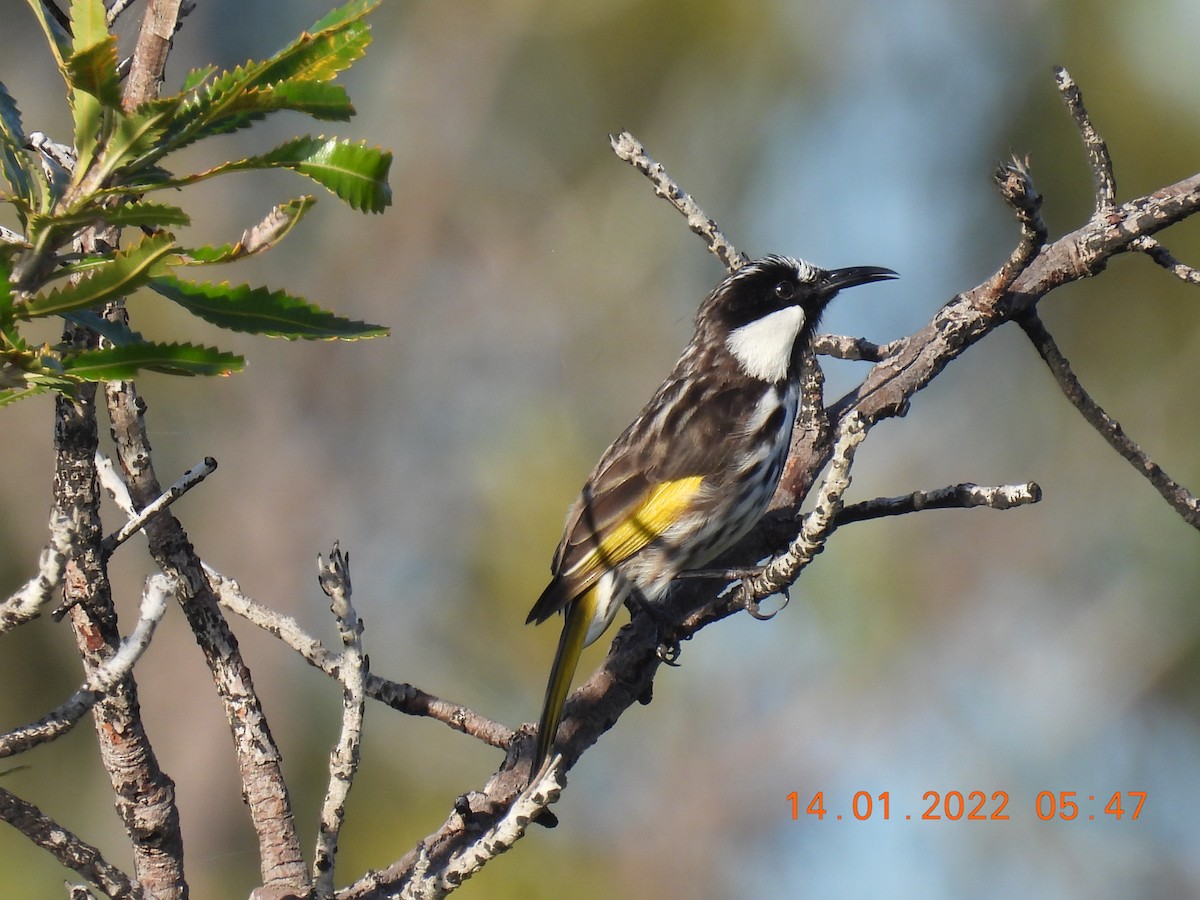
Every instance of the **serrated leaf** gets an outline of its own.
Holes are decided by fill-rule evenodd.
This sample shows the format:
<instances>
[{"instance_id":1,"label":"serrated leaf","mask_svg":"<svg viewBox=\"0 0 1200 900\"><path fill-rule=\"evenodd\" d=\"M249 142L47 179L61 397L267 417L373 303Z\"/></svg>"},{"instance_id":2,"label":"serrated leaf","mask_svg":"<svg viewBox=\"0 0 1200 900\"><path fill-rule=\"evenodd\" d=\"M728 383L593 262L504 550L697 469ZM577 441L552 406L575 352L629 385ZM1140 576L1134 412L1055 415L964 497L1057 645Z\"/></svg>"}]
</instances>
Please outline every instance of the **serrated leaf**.
<instances>
[{"instance_id":1,"label":"serrated leaf","mask_svg":"<svg viewBox=\"0 0 1200 900\"><path fill-rule=\"evenodd\" d=\"M91 330L117 346L122 346L134 343L144 343L145 339L138 333L122 322L110 320L90 310L78 310L62 314L63 319L77 325Z\"/></svg>"},{"instance_id":2,"label":"serrated leaf","mask_svg":"<svg viewBox=\"0 0 1200 900\"><path fill-rule=\"evenodd\" d=\"M386 180L393 154L376 147L368 147L365 142L353 143L341 139L307 136L294 139L263 155L226 163L202 172L152 183L127 184L122 188L111 188L106 193L127 192L135 188L140 191L185 187L230 172L272 168L288 168L307 176L328 189L355 209L381 213L391 202L391 189Z\"/></svg>"},{"instance_id":3,"label":"serrated leaf","mask_svg":"<svg viewBox=\"0 0 1200 900\"><path fill-rule=\"evenodd\" d=\"M284 291L238 285L189 282L170 276L160 276L149 282L152 289L179 304L193 314L217 326L235 331L262 334L290 339L331 340L336 339L351 340L387 335L387 328L347 319L309 304L302 298L291 295Z\"/></svg>"},{"instance_id":4,"label":"serrated leaf","mask_svg":"<svg viewBox=\"0 0 1200 900\"><path fill-rule=\"evenodd\" d=\"M63 359L64 375L88 381L104 381L127 380L135 378L139 371L147 370L180 375L228 375L243 369L246 361L240 355L192 344L166 344L147 342L80 352Z\"/></svg>"},{"instance_id":5,"label":"serrated leaf","mask_svg":"<svg viewBox=\"0 0 1200 900\"><path fill-rule=\"evenodd\" d=\"M140 201L134 201L125 204L109 207L90 206L72 213L59 215L35 215L30 217L28 228L30 242L35 241L47 230L56 233L73 232L81 228L102 223L116 227L136 227L159 228L170 226L184 226L190 224L190 217L181 208L168 204Z\"/></svg>"},{"instance_id":6,"label":"serrated leaf","mask_svg":"<svg viewBox=\"0 0 1200 900\"><path fill-rule=\"evenodd\" d=\"M325 28L303 33L292 43L263 63L254 80L254 85L266 85L290 79L310 81L323 81L331 79L362 57L371 39L369 27L363 21L347 20Z\"/></svg>"},{"instance_id":7,"label":"serrated leaf","mask_svg":"<svg viewBox=\"0 0 1200 900\"><path fill-rule=\"evenodd\" d=\"M270 112L282 109L297 109L319 118L343 120L354 112L344 91L308 87L292 88L291 84L317 84L329 81L361 57L371 40L369 27L361 19L378 3L355 1L329 14L281 51L265 61L250 62L220 74L210 83L204 84L212 71L188 77L180 112L174 116L158 148L146 161L151 161L209 135L226 133L246 126Z\"/></svg>"},{"instance_id":8,"label":"serrated leaf","mask_svg":"<svg viewBox=\"0 0 1200 900\"><path fill-rule=\"evenodd\" d=\"M332 10L314 24L310 31L316 33L329 29L339 27L348 22L361 19L379 5L382 0L352 0L343 6Z\"/></svg>"},{"instance_id":9,"label":"serrated leaf","mask_svg":"<svg viewBox=\"0 0 1200 900\"><path fill-rule=\"evenodd\" d=\"M355 114L355 110L345 90L341 85L317 81L299 81L292 80L283 82L267 90L278 109L287 109L305 113L319 120L347 121Z\"/></svg>"},{"instance_id":10,"label":"serrated leaf","mask_svg":"<svg viewBox=\"0 0 1200 900\"><path fill-rule=\"evenodd\" d=\"M185 94L195 90L216 72L218 66L210 64L200 68L194 69L188 72L180 89L180 92Z\"/></svg>"},{"instance_id":11,"label":"serrated leaf","mask_svg":"<svg viewBox=\"0 0 1200 900\"><path fill-rule=\"evenodd\" d=\"M73 88L89 93L105 105L118 108L121 103L121 87L117 67L117 36L105 34L102 40L77 50L66 62L67 73Z\"/></svg>"},{"instance_id":12,"label":"serrated leaf","mask_svg":"<svg viewBox=\"0 0 1200 900\"><path fill-rule=\"evenodd\" d=\"M69 100L74 122L74 147L76 155L74 176L80 178L86 173L92 164L100 141L100 133L104 116L104 108L98 99L90 93L80 90L72 90Z\"/></svg>"},{"instance_id":13,"label":"serrated leaf","mask_svg":"<svg viewBox=\"0 0 1200 900\"><path fill-rule=\"evenodd\" d=\"M9 184L26 209L33 208L36 200L33 172L25 148L27 139L23 131L20 112L15 100L8 92L4 84L0 81L0 165Z\"/></svg>"},{"instance_id":14,"label":"serrated leaf","mask_svg":"<svg viewBox=\"0 0 1200 900\"><path fill-rule=\"evenodd\" d=\"M72 0L70 14L73 52L78 53L84 51L103 41L109 37L105 8L102 0Z\"/></svg>"},{"instance_id":15,"label":"serrated leaf","mask_svg":"<svg viewBox=\"0 0 1200 900\"><path fill-rule=\"evenodd\" d=\"M125 250L116 252L112 259L94 266L90 273L75 283L65 285L47 294L40 294L15 309L17 318L28 319L87 308L118 297L123 297L147 282L154 272L155 264L175 248L174 236L165 232L146 237L139 243Z\"/></svg>"},{"instance_id":16,"label":"serrated leaf","mask_svg":"<svg viewBox=\"0 0 1200 900\"><path fill-rule=\"evenodd\" d=\"M312 179L337 195L354 209L381 213L391 202L391 193L387 178L392 158L392 153L362 144L335 139L303 137L293 140L260 158L266 165L290 168Z\"/></svg>"},{"instance_id":17,"label":"serrated leaf","mask_svg":"<svg viewBox=\"0 0 1200 900\"><path fill-rule=\"evenodd\" d=\"M168 112L159 106L148 104L128 114L117 109L108 111L114 123L110 128L109 137L99 149L100 157L93 169L87 175L93 196L84 196L85 201L91 201L96 193L102 193L95 190L123 166L133 163L136 158L148 154L151 149L156 147L164 131L164 124L168 117ZM109 190L105 193L127 192L129 178Z\"/></svg>"},{"instance_id":18,"label":"serrated leaf","mask_svg":"<svg viewBox=\"0 0 1200 900\"><path fill-rule=\"evenodd\" d=\"M73 52L71 35L65 27L55 19L42 0L27 0L47 38L56 62L61 69L65 61Z\"/></svg>"},{"instance_id":19,"label":"serrated leaf","mask_svg":"<svg viewBox=\"0 0 1200 900\"><path fill-rule=\"evenodd\" d=\"M20 386L16 386L9 388L0 388L0 408L13 404L20 400L40 394L44 393L48 390L48 386L43 384L31 385L25 384Z\"/></svg>"}]
</instances>

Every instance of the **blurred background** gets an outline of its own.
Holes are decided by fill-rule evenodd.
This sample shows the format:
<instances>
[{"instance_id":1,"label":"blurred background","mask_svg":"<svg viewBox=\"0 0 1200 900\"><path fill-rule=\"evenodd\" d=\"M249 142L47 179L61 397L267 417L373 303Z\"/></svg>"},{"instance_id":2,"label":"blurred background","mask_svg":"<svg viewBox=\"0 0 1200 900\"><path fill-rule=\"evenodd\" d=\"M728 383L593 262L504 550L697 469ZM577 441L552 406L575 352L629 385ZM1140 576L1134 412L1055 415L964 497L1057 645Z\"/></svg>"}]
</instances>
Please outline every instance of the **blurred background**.
<instances>
[{"instance_id":1,"label":"blurred background","mask_svg":"<svg viewBox=\"0 0 1200 900\"><path fill-rule=\"evenodd\" d=\"M1113 153L1122 201L1200 170L1200 7L1186 0L812 0L648 0L576 5L536 0L393 1L373 14L374 46L344 79L360 114L348 125L281 116L168 161L181 171L264 151L298 131L332 132L394 149L393 205L381 218L360 216L297 175L233 176L191 189L189 242L232 240L284 198L314 192L320 204L281 248L220 275L290 289L345 315L391 326L392 337L359 344L296 344L218 332L144 296L129 301L136 326L149 336L210 342L249 356L247 372L224 380L143 379L158 474L165 484L209 454L220 470L174 508L203 557L253 595L336 643L313 563L337 539L349 552L373 670L470 706L513 727L536 717L558 628L521 624L545 582L565 511L597 456L641 407L686 342L696 304L723 272L678 215L609 150L607 133L628 127L746 252L795 254L826 266L869 264L895 268L903 279L840 298L825 327L886 342L920 328L950 296L985 279L1007 257L1018 230L988 179L998 159L1029 152L1052 237L1080 226L1092 209L1092 188L1082 146L1053 86L1052 64L1069 67ZM860 453L849 501L957 483L1039 482L1046 499L1022 510L934 512L845 528L799 582L788 609L767 624L738 615L685 646L680 669L661 670L653 705L634 709L573 770L555 831L537 830L461 890L462 897L1115 897L1200 895L1200 544L1197 536L1071 409L1021 332L1008 326L971 350L917 397L907 418L880 424ZM1086 386L1171 475L1200 490L1200 298L1143 257L1115 259L1101 278L1054 292L1040 310ZM257 881L257 852L241 801L227 729L182 616L171 610L137 673L151 740L178 789L193 897L243 897ZM440 725L372 706L337 870L340 884L393 860L442 823L457 795L482 785L502 756ZM282 751L306 848L311 847L339 705L337 688L275 642L235 623ZM41 397L0 412L0 596L33 574L50 503L53 400ZM61 741L25 755L4 783L127 866L129 860L87 722ZM191 66L267 57L327 11L329 0L276 3L209 0L185 21L166 75L173 90ZM44 618L0 640L0 729L37 719L77 687L80 673L66 629ZM5 3L0 78L21 105L25 127L65 140L70 128L61 84L26 5ZM7 827L0 830L0 896L59 898L67 872ZM1009 822L920 821L926 791L1007 792ZM115 591L128 628L150 563L139 537L114 558ZM1077 791L1079 819L1039 821L1038 792ZM891 819L854 822L850 804L856 792L889 793ZM1176 255L1200 264L1200 229L1188 223L1163 235ZM864 377L865 364L826 362L830 401ZM1139 821L1103 814L1113 792L1147 791ZM830 813L822 822L802 811L819 790Z\"/></svg>"}]
</instances>

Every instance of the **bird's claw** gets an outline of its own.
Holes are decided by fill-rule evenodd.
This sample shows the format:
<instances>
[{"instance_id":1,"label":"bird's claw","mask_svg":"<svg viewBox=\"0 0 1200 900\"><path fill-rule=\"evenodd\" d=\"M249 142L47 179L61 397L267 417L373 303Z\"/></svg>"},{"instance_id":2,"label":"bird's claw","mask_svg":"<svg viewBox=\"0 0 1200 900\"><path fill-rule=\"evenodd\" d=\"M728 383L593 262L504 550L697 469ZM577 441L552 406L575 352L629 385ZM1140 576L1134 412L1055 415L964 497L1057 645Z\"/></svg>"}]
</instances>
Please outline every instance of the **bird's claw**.
<instances>
[{"instance_id":1,"label":"bird's claw","mask_svg":"<svg viewBox=\"0 0 1200 900\"><path fill-rule=\"evenodd\" d=\"M664 640L659 642L656 649L656 655L660 662L671 667L679 667L680 663L678 661L681 654L681 646L679 640Z\"/></svg>"},{"instance_id":2,"label":"bird's claw","mask_svg":"<svg viewBox=\"0 0 1200 900\"><path fill-rule=\"evenodd\" d=\"M752 599L746 603L746 611L754 618L760 621L767 621L773 618L779 612L785 608L790 602L790 590L786 587L777 592L784 597L784 602L775 610L768 612L762 612L759 599Z\"/></svg>"}]
</instances>

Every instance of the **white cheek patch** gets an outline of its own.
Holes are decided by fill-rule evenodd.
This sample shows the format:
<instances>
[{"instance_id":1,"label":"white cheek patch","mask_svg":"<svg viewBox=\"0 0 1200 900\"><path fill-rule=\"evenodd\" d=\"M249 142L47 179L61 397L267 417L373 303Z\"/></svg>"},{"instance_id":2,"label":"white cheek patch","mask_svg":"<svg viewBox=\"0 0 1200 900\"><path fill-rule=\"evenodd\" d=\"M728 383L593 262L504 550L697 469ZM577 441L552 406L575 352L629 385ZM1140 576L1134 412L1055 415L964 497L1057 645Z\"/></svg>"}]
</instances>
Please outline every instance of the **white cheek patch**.
<instances>
[{"instance_id":1,"label":"white cheek patch","mask_svg":"<svg viewBox=\"0 0 1200 900\"><path fill-rule=\"evenodd\" d=\"M804 311L798 306L790 306L767 315L731 331L725 344L748 376L772 383L786 379L794 344L805 322Z\"/></svg>"}]
</instances>

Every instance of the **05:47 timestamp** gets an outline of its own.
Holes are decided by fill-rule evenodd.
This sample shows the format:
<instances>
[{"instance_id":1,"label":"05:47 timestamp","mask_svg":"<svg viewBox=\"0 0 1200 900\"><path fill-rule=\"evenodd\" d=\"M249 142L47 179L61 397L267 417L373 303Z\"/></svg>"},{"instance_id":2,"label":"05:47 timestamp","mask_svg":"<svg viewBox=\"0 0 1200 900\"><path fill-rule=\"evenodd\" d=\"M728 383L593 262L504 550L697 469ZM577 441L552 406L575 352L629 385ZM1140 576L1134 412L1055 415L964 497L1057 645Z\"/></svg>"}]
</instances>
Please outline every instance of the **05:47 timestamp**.
<instances>
[{"instance_id":1,"label":"05:47 timestamp","mask_svg":"<svg viewBox=\"0 0 1200 900\"><path fill-rule=\"evenodd\" d=\"M1110 795L1082 794L1076 791L1043 791L1037 794L1033 809L1040 821L1096 820L1098 815L1102 819L1135 821L1140 817L1147 795L1146 791L1116 791ZM942 821L1007 821L1012 818L1008 811L1010 800L1008 792L1001 790L990 793L979 791L962 792L955 790L944 792L931 790L924 793L922 799L923 809L918 816L911 813L903 815L904 820ZM892 820L891 793L886 791L874 796L869 791L859 791L854 794L844 815L835 808L826 808L825 791L817 791L802 810L803 799L798 791L787 794L792 820L799 820L801 813L823 822L827 816L836 821L848 818L859 821L874 819Z\"/></svg>"}]
</instances>

